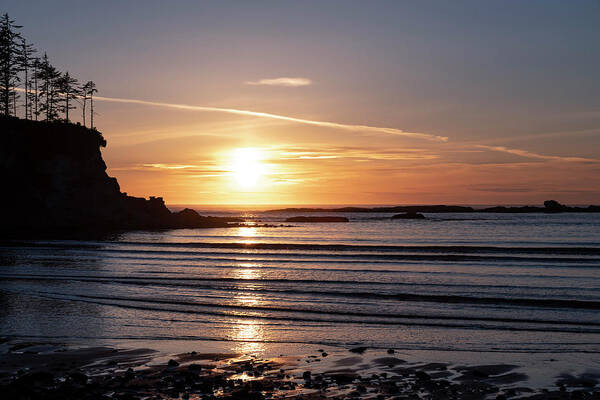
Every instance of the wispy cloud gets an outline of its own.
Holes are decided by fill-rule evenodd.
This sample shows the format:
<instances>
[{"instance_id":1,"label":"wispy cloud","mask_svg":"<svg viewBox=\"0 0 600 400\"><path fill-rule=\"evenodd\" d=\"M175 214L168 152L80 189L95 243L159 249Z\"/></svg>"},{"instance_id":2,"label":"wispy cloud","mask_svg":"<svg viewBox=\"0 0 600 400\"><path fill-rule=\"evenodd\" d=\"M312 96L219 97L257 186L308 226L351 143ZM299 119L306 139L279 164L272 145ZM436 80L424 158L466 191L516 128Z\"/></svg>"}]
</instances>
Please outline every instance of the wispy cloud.
<instances>
[{"instance_id":1,"label":"wispy cloud","mask_svg":"<svg viewBox=\"0 0 600 400\"><path fill-rule=\"evenodd\" d=\"M279 120L302 124L324 127L356 132L365 132L395 135L425 140L446 142L449 138L426 133L407 132L400 129L365 125L358 125L306 119L276 114L229 108L202 106L157 102L134 99L97 96L93 98L99 101L134 104L175 109L191 111L208 112L215 112L249 116Z\"/></svg>"},{"instance_id":2,"label":"wispy cloud","mask_svg":"<svg viewBox=\"0 0 600 400\"><path fill-rule=\"evenodd\" d=\"M536 153L521 149L517 149L509 148L502 146L474 145L478 148L481 148L493 151L502 152L519 156L529 158L547 160L561 161L570 162L600 162L600 159L594 159L579 157L560 156L546 155Z\"/></svg>"},{"instance_id":3,"label":"wispy cloud","mask_svg":"<svg viewBox=\"0 0 600 400\"><path fill-rule=\"evenodd\" d=\"M274 78L262 79L255 81L246 81L245 84L250 85L261 85L272 86L295 87L308 86L312 84L312 80L307 78L297 77L281 77L279 78Z\"/></svg>"},{"instance_id":4,"label":"wispy cloud","mask_svg":"<svg viewBox=\"0 0 600 400\"><path fill-rule=\"evenodd\" d=\"M399 161L430 160L439 158L439 155L423 149L412 149L408 148L398 149L358 148L348 147L321 147L318 151L316 146L310 147L293 147L287 148L283 147L278 151L278 160L305 160L334 159L352 159L356 161L372 161L376 160Z\"/></svg>"},{"instance_id":5,"label":"wispy cloud","mask_svg":"<svg viewBox=\"0 0 600 400\"><path fill-rule=\"evenodd\" d=\"M163 169L184 169L197 168L197 166L193 165L172 165L157 163L153 164L143 164L144 167L149 167Z\"/></svg>"}]
</instances>

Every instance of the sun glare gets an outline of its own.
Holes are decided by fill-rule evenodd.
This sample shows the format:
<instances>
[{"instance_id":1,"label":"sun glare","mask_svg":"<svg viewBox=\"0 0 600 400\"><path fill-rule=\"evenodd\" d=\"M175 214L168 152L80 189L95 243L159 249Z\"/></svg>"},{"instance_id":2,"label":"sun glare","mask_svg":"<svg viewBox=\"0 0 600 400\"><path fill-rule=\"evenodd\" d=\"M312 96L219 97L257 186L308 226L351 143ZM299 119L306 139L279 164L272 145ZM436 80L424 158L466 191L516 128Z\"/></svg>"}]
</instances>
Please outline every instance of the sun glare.
<instances>
[{"instance_id":1,"label":"sun glare","mask_svg":"<svg viewBox=\"0 0 600 400\"><path fill-rule=\"evenodd\" d=\"M265 167L261 161L263 157L262 153L259 149L253 148L238 148L233 151L231 171L234 178L238 186L244 189L253 189L258 185L265 172Z\"/></svg>"}]
</instances>

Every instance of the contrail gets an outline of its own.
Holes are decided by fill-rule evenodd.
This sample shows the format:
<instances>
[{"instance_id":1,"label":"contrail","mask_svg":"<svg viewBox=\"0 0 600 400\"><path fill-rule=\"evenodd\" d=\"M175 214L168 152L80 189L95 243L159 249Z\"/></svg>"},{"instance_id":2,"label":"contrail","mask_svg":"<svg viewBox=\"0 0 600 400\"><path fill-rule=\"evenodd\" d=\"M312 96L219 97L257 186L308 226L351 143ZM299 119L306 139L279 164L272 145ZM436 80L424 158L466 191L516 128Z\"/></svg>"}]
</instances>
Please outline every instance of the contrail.
<instances>
[{"instance_id":1,"label":"contrail","mask_svg":"<svg viewBox=\"0 0 600 400\"><path fill-rule=\"evenodd\" d=\"M570 162L591 162L595 163L600 162L600 159L594 159L579 157L562 156L558 156L546 155L532 152L525 150L519 149L509 148L502 146L474 145L473 147L485 149L493 151L502 152L528 158L540 159L545 160L550 160Z\"/></svg>"},{"instance_id":2,"label":"contrail","mask_svg":"<svg viewBox=\"0 0 600 400\"><path fill-rule=\"evenodd\" d=\"M94 96L95 100L120 103L136 104L168 108L192 111L212 112L216 112L265 118L280 120L303 124L354 131L381 133L411 137L428 140L446 142L449 138L425 133L406 132L399 129L392 128L361 125L355 125L332 122L312 120L282 115L229 108L198 106L157 102L133 99L116 98L112 97Z\"/></svg>"},{"instance_id":3,"label":"contrail","mask_svg":"<svg viewBox=\"0 0 600 400\"><path fill-rule=\"evenodd\" d=\"M394 128L381 127L362 125L355 125L332 122L312 120L299 118L276 114L228 108L213 107L157 102L134 99L129 99L98 96L94 96L95 100L101 101L144 105L184 110L192 111L211 112L216 112L259 117L286 121L310 125L333 128L358 132L358 131L390 134L411 137L433 141L439 141L444 142L448 141L448 137L440 136L424 133L408 132ZM15 91L24 92L24 88L14 88Z\"/></svg>"}]
</instances>

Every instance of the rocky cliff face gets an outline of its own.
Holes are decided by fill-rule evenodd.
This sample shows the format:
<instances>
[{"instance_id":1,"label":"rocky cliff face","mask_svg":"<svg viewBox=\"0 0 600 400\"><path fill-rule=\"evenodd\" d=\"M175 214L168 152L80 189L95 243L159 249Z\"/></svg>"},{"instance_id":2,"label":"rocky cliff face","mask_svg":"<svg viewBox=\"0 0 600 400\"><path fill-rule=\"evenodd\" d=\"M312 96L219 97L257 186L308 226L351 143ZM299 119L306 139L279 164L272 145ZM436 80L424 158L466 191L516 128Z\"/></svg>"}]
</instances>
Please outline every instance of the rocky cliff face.
<instances>
[{"instance_id":1,"label":"rocky cliff face","mask_svg":"<svg viewBox=\"0 0 600 400\"><path fill-rule=\"evenodd\" d=\"M192 210L172 214L166 207L162 198L139 199L121 193L117 179L107 176L106 167L99 148L107 145L101 133L78 125L55 122L50 123L24 120L12 117L0 116L0 175L2 179L2 193L0 203L5 216L0 228L4 233L15 232L26 233L68 231L85 231L89 232L113 230L226 226L227 221L218 218L202 217Z\"/></svg>"}]
</instances>

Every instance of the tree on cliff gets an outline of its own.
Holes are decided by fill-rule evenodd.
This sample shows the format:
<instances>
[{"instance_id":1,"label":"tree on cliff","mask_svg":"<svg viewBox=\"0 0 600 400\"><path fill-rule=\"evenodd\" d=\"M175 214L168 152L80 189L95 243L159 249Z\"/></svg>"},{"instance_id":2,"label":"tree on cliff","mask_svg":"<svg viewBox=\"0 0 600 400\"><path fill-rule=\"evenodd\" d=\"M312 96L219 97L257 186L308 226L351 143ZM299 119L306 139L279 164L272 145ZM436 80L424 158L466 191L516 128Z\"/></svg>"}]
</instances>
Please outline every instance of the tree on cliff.
<instances>
[{"instance_id":1,"label":"tree on cliff","mask_svg":"<svg viewBox=\"0 0 600 400\"><path fill-rule=\"evenodd\" d=\"M16 30L21 28L21 26L15 25L13 20L9 18L8 14L4 14L0 20L0 96L2 103L2 112L6 115L10 115L11 100L16 101L16 94L14 89L20 80L19 76L20 68L19 62L20 44L21 35Z\"/></svg>"},{"instance_id":2,"label":"tree on cliff","mask_svg":"<svg viewBox=\"0 0 600 400\"><path fill-rule=\"evenodd\" d=\"M89 93L88 93L93 82L89 81L82 85L81 90L80 96L82 109L82 117L83 125L86 126L86 112L88 99L90 98Z\"/></svg>"},{"instance_id":3,"label":"tree on cliff","mask_svg":"<svg viewBox=\"0 0 600 400\"><path fill-rule=\"evenodd\" d=\"M21 38L21 45L19 59L20 68L24 73L24 96L25 100L24 105L25 115L25 119L33 119L32 105L33 95L31 92L32 81L29 72L31 67L33 66L35 50L31 44L27 43L26 38Z\"/></svg>"},{"instance_id":4,"label":"tree on cliff","mask_svg":"<svg viewBox=\"0 0 600 400\"><path fill-rule=\"evenodd\" d=\"M34 117L37 122L40 112L38 105L39 98L38 83L38 73L40 69L40 61L38 57L34 57L32 64L32 90L32 120Z\"/></svg>"},{"instance_id":5,"label":"tree on cliff","mask_svg":"<svg viewBox=\"0 0 600 400\"><path fill-rule=\"evenodd\" d=\"M74 101L79 98L80 92L78 86L78 80L70 76L68 71L57 80L58 87L60 94L62 98L62 104L59 109L65 114L65 121L70 123L69 114L69 110L75 109Z\"/></svg>"},{"instance_id":6,"label":"tree on cliff","mask_svg":"<svg viewBox=\"0 0 600 400\"><path fill-rule=\"evenodd\" d=\"M70 122L70 110L74 110L77 102L82 104L83 123L86 125L87 108L88 100L90 105L90 127L94 129L94 109L93 98L97 90L94 81L88 81L82 89L76 80L67 72L63 74L50 64L47 53L41 58L35 57L36 50L21 35L18 31L21 27L11 20L7 13L0 17L0 114L11 115L17 115L17 107L20 99L24 99L23 103L25 119L33 119L37 121L41 114L45 114L45 121L53 121L59 119L62 113L66 122ZM18 89L19 82L23 82L24 89Z\"/></svg>"},{"instance_id":7,"label":"tree on cliff","mask_svg":"<svg viewBox=\"0 0 600 400\"><path fill-rule=\"evenodd\" d=\"M55 67L50 64L46 52L40 62L37 78L42 82L39 93L40 103L40 111L45 113L45 121L53 121L58 119L60 97L59 96L59 80L61 76L60 72Z\"/></svg>"},{"instance_id":8,"label":"tree on cliff","mask_svg":"<svg viewBox=\"0 0 600 400\"><path fill-rule=\"evenodd\" d=\"M82 105L83 121L84 127L86 124L86 108L87 100L90 99L90 128L94 129L93 119L94 115L93 100L93 95L98 92L95 83L92 81L88 81L83 85L82 90L82 96L81 94L83 100Z\"/></svg>"},{"instance_id":9,"label":"tree on cliff","mask_svg":"<svg viewBox=\"0 0 600 400\"><path fill-rule=\"evenodd\" d=\"M13 115L17 116L17 101L20 97L20 95L14 90L12 90L10 95L11 97L12 107L13 111Z\"/></svg>"}]
</instances>

